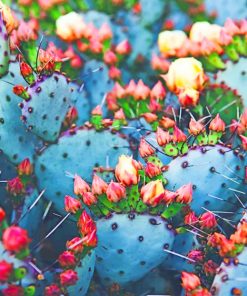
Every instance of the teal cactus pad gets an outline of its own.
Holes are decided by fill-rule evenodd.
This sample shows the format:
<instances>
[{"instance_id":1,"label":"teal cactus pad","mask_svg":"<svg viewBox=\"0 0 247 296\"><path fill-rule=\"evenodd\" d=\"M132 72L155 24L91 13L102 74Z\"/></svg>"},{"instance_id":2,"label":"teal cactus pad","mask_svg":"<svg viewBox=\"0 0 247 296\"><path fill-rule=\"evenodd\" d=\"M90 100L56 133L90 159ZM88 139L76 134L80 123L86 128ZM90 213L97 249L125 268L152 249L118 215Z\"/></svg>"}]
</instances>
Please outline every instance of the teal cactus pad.
<instances>
[{"instance_id":1,"label":"teal cactus pad","mask_svg":"<svg viewBox=\"0 0 247 296\"><path fill-rule=\"evenodd\" d=\"M19 97L14 94L12 90L13 86L7 83L0 80L1 88L0 118L0 148L5 155L7 155L11 162L16 163L14 164L20 163L23 159L28 158L32 159L35 153L35 149L38 145L38 141L37 137L30 132L23 123L20 118L21 116L21 111L18 105L21 101ZM3 79L11 83L18 84L26 85L26 83L20 74L19 66L18 63L11 63L9 71L7 75Z\"/></svg>"},{"instance_id":2,"label":"teal cactus pad","mask_svg":"<svg viewBox=\"0 0 247 296\"><path fill-rule=\"evenodd\" d=\"M90 183L92 175L92 168L99 166L106 166L108 157L110 167L114 167L118 161L118 157L122 154L130 154L129 145L127 141L119 137L118 135L110 133L109 131L97 132L93 130L79 130L72 136L66 135L60 138L58 143L47 148L37 159L35 169L37 175L40 188L46 188L46 197L54 202L56 206L59 210L63 210L64 206L64 196L67 194L73 194L73 178L66 176L66 172L79 175ZM50 181L55 179L55 183Z\"/></svg>"},{"instance_id":3,"label":"teal cactus pad","mask_svg":"<svg viewBox=\"0 0 247 296\"><path fill-rule=\"evenodd\" d=\"M226 62L226 69L218 72L217 75L216 82L220 83L223 82L228 86L233 89L237 90L237 93L241 96L242 96L245 107L247 107L247 91L246 87L247 81L247 58L243 57L236 63L235 63L231 61L230 60Z\"/></svg>"},{"instance_id":4,"label":"teal cactus pad","mask_svg":"<svg viewBox=\"0 0 247 296\"><path fill-rule=\"evenodd\" d=\"M1 12L0 14L0 77L4 76L7 72L8 70L10 57L9 42L7 33L2 16Z\"/></svg>"},{"instance_id":5,"label":"teal cactus pad","mask_svg":"<svg viewBox=\"0 0 247 296\"><path fill-rule=\"evenodd\" d=\"M79 279L76 284L68 288L69 295L78 295L82 296L87 295L87 292L94 272L95 262L95 251L92 251L82 259L79 264L76 268L75 270L77 273Z\"/></svg>"},{"instance_id":6,"label":"teal cactus pad","mask_svg":"<svg viewBox=\"0 0 247 296\"><path fill-rule=\"evenodd\" d=\"M127 285L131 282L139 280L154 268L158 266L165 258L168 254L163 250L164 248L171 249L174 238L173 232L169 230L165 221L160 218L155 216L132 214L114 214L111 218L105 219L101 219L97 221L97 227L98 245L96 251L96 269L100 277L106 286L116 282L121 285Z\"/></svg>"},{"instance_id":7,"label":"teal cactus pad","mask_svg":"<svg viewBox=\"0 0 247 296\"><path fill-rule=\"evenodd\" d=\"M228 151L231 149L220 145L210 146L198 147L190 150L188 154L174 159L168 165L169 169L164 175L168 182L168 189L173 190L178 188L185 184L192 183L193 185L193 199L191 204L192 208L197 213L201 213L204 211L202 207L211 210L225 210L229 209L233 210L241 206L234 193L240 196L240 197L244 195L237 191L246 192L246 184L244 183L245 169L245 161L240 158L242 157L235 155L234 151Z\"/></svg>"},{"instance_id":8,"label":"teal cactus pad","mask_svg":"<svg viewBox=\"0 0 247 296\"><path fill-rule=\"evenodd\" d=\"M69 108L79 96L73 94L77 91L77 90L75 85L69 82L65 76L56 72L51 76L43 76L27 89L31 97L29 101L23 101L24 106L22 109L22 113L26 125L32 132L46 141L52 142L56 140L59 136L62 123Z\"/></svg>"}]
</instances>

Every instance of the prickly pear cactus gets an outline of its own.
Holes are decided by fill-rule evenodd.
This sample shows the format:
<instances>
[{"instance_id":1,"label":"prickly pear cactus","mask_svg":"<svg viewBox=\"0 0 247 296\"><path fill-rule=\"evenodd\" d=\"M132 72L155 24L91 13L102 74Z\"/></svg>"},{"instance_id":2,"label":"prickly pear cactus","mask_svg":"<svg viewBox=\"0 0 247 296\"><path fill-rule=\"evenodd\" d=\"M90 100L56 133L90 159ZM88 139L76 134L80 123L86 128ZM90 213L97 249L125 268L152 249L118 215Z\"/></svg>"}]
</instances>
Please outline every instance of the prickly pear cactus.
<instances>
[{"instance_id":1,"label":"prickly pear cactus","mask_svg":"<svg viewBox=\"0 0 247 296\"><path fill-rule=\"evenodd\" d=\"M0 15L0 56L1 54L0 61L0 77L4 76L8 70L10 57L9 43L8 36L4 23L3 18L1 12Z\"/></svg>"},{"instance_id":2,"label":"prickly pear cactus","mask_svg":"<svg viewBox=\"0 0 247 296\"><path fill-rule=\"evenodd\" d=\"M101 219L97 221L98 235L98 246L96 250L96 269L100 277L107 286L115 282L121 285L127 285L132 281L136 281L140 279L152 269L156 267L164 260L167 255L164 251L164 248L168 249L172 246L174 238L172 231L167 228L167 222L165 222L160 218L147 215L129 214L130 215L116 214L108 219Z\"/></svg>"},{"instance_id":3,"label":"prickly pear cactus","mask_svg":"<svg viewBox=\"0 0 247 296\"><path fill-rule=\"evenodd\" d=\"M90 181L93 167L102 166L114 166L116 163L119 155L123 153L129 153L129 145L127 141L109 132L110 131L97 132L93 130L78 130L75 135L65 135L59 139L58 143L47 148L37 159L35 166L35 170L39 180L39 186L46 189L46 197L54 202L58 210L63 210L63 197L67 194L73 193L69 189L73 181L72 176L77 173L83 176L86 180ZM59 181L58 183L53 183L49 181L56 175Z\"/></svg>"},{"instance_id":4,"label":"prickly pear cactus","mask_svg":"<svg viewBox=\"0 0 247 296\"><path fill-rule=\"evenodd\" d=\"M58 138L62 123L69 108L75 102L71 101L76 98L72 94L77 91L70 83L66 77L60 73L55 73L50 76L43 76L30 86L27 91L31 99L23 102L22 114L25 123L28 129L41 138L46 141L53 142Z\"/></svg>"},{"instance_id":5,"label":"prickly pear cactus","mask_svg":"<svg viewBox=\"0 0 247 296\"><path fill-rule=\"evenodd\" d=\"M20 74L19 65L18 63L10 63L9 73L3 78L6 82L0 80L1 86L1 90L2 96L0 108L0 147L3 153L8 156L11 162L18 163L26 157L32 159L35 153L35 148L39 146L37 137L30 132L23 123L20 118L21 116L21 111L18 105L22 101L19 97L13 93L13 86L8 83L27 85L25 81Z\"/></svg>"}]
</instances>

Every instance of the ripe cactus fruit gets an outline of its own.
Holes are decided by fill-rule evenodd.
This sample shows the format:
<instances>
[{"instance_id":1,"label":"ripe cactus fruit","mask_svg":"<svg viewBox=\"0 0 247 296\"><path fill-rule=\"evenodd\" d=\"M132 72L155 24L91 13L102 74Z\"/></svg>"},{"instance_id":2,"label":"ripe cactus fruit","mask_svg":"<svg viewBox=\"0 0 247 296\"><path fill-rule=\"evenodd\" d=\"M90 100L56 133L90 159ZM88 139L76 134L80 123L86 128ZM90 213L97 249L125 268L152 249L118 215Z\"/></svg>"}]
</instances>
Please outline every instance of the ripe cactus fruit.
<instances>
[{"instance_id":1,"label":"ripe cactus fruit","mask_svg":"<svg viewBox=\"0 0 247 296\"><path fill-rule=\"evenodd\" d=\"M28 87L27 91L30 97L30 99L23 101L22 116L26 125L32 132L46 141L53 142L58 138L63 121L69 108L77 99L73 94L77 91L74 84L73 84L62 74L58 72L54 72L51 76L47 76L43 75L42 77L38 78L36 82Z\"/></svg>"},{"instance_id":2,"label":"ripe cactus fruit","mask_svg":"<svg viewBox=\"0 0 247 296\"><path fill-rule=\"evenodd\" d=\"M152 269L160 264L168 254L163 251L164 248L168 249L172 246L174 238L173 232L167 228L168 224L160 218L155 216L134 214L130 213L128 214L114 214L110 219L104 218L97 221L98 235L98 246L96 250L96 269L105 285L109 285L116 282L122 285L127 285L132 281L136 281L140 279Z\"/></svg>"}]
</instances>

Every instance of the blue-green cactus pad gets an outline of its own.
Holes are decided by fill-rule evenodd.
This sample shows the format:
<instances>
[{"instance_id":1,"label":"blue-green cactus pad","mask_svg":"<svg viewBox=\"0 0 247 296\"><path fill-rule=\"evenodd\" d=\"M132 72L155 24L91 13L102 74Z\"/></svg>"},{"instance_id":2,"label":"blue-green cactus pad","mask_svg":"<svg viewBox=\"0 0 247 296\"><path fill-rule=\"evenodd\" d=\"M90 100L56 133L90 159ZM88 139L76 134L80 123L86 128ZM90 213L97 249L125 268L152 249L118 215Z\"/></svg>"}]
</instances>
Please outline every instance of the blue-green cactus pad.
<instances>
[{"instance_id":1,"label":"blue-green cactus pad","mask_svg":"<svg viewBox=\"0 0 247 296\"><path fill-rule=\"evenodd\" d=\"M185 184L192 183L193 185L193 199L191 205L193 210L198 214L204 212L203 207L210 210L225 210L229 209L233 210L241 206L235 195L244 196L237 191L246 192L246 184L244 183L245 169L245 161L228 148L220 145L212 146L197 147L189 151L186 155L177 157L168 164L169 170L163 174L168 181L167 189L174 190Z\"/></svg>"},{"instance_id":2,"label":"blue-green cactus pad","mask_svg":"<svg viewBox=\"0 0 247 296\"><path fill-rule=\"evenodd\" d=\"M16 163L20 163L24 159L28 157L31 161L35 153L35 148L38 144L38 138L30 132L23 123L20 118L21 116L21 111L18 105L22 100L12 92L13 86L7 83L0 80L1 88L0 116L0 148L6 156L7 155L11 162ZM7 81L16 85L21 84L25 86L26 84L25 80L21 77L18 63L11 63L9 71L7 75L3 79Z\"/></svg>"},{"instance_id":3,"label":"blue-green cactus pad","mask_svg":"<svg viewBox=\"0 0 247 296\"><path fill-rule=\"evenodd\" d=\"M0 15L0 77L4 76L8 70L10 57L9 43L8 36L5 25L4 24L3 18L1 12Z\"/></svg>"},{"instance_id":4,"label":"blue-green cactus pad","mask_svg":"<svg viewBox=\"0 0 247 296\"><path fill-rule=\"evenodd\" d=\"M173 232L167 228L167 222L158 217L147 215L129 214L114 214L111 218L105 219L101 219L97 221L97 227L98 245L96 251L96 269L100 277L106 286L116 282L121 285L127 285L131 282L139 280L154 268L156 267L166 258L167 254L163 249L165 248L169 249L172 247L174 236Z\"/></svg>"},{"instance_id":5,"label":"blue-green cactus pad","mask_svg":"<svg viewBox=\"0 0 247 296\"><path fill-rule=\"evenodd\" d=\"M109 158L109 166L114 167L118 161L118 157L122 154L130 154L129 145L127 141L119 137L118 135L110 133L109 131L97 132L93 130L78 130L74 136L65 135L59 139L58 143L47 148L37 159L35 166L35 171L38 177L38 181L40 188L46 188L46 197L54 202L57 209L63 210L64 206L64 196L67 194L73 194L73 178L66 176L66 172L79 175L87 181L90 182L92 177L92 169L96 166L106 166Z\"/></svg>"},{"instance_id":6,"label":"blue-green cactus pad","mask_svg":"<svg viewBox=\"0 0 247 296\"><path fill-rule=\"evenodd\" d=\"M79 97L73 94L77 91L75 84L69 82L65 76L56 72L51 76L43 76L40 78L32 85L27 89L31 97L29 101L23 101L24 106L22 109L22 114L25 118L25 122L28 128L34 133L46 141L53 142L58 138L62 123L69 108L75 101Z\"/></svg>"}]
</instances>

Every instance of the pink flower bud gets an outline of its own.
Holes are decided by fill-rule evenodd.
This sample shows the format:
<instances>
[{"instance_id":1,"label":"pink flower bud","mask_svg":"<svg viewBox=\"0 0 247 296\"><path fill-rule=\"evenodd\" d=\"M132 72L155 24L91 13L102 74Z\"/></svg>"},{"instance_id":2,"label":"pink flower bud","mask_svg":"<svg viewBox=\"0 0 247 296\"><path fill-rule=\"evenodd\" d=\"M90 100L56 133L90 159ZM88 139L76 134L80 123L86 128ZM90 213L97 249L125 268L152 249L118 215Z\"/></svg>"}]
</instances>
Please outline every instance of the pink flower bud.
<instances>
[{"instance_id":1,"label":"pink flower bud","mask_svg":"<svg viewBox=\"0 0 247 296\"><path fill-rule=\"evenodd\" d=\"M190 183L191 184L184 185L181 187L176 191L177 195L176 201L180 203L184 203L187 204L191 202L192 200L192 184Z\"/></svg>"},{"instance_id":2,"label":"pink flower bud","mask_svg":"<svg viewBox=\"0 0 247 296\"><path fill-rule=\"evenodd\" d=\"M247 150L247 137L246 137L242 135L240 135L241 140L242 142L242 146L244 150Z\"/></svg>"},{"instance_id":3,"label":"pink flower bud","mask_svg":"<svg viewBox=\"0 0 247 296\"><path fill-rule=\"evenodd\" d=\"M90 191L90 187L80 176L76 175L75 174L74 181L74 192L77 196L78 195L82 196L83 194L84 193Z\"/></svg>"},{"instance_id":4,"label":"pink flower bud","mask_svg":"<svg viewBox=\"0 0 247 296\"><path fill-rule=\"evenodd\" d=\"M109 74L109 78L111 78L113 80L119 80L121 77L121 70L118 68L114 66L111 66L109 69L108 76Z\"/></svg>"},{"instance_id":5,"label":"pink flower bud","mask_svg":"<svg viewBox=\"0 0 247 296\"><path fill-rule=\"evenodd\" d=\"M75 198L72 197L68 195L66 195L65 198L64 203L65 201L65 209L67 212L75 214L80 208L81 210L81 202Z\"/></svg>"},{"instance_id":6,"label":"pink flower bud","mask_svg":"<svg viewBox=\"0 0 247 296\"><path fill-rule=\"evenodd\" d=\"M202 228L209 228L207 229L213 228L217 226L217 222L216 218L214 214L210 212L205 212L207 213L202 214L200 218L200 223Z\"/></svg>"},{"instance_id":7,"label":"pink flower bud","mask_svg":"<svg viewBox=\"0 0 247 296\"><path fill-rule=\"evenodd\" d=\"M158 120L158 116L156 114L152 113L145 113L140 116L143 117L148 123L152 123Z\"/></svg>"},{"instance_id":8,"label":"pink flower bud","mask_svg":"<svg viewBox=\"0 0 247 296\"><path fill-rule=\"evenodd\" d=\"M22 183L21 179L18 177L12 179L7 182L7 191L11 194L15 196L23 193L24 191L24 185Z\"/></svg>"},{"instance_id":9,"label":"pink flower bud","mask_svg":"<svg viewBox=\"0 0 247 296\"><path fill-rule=\"evenodd\" d=\"M62 293L59 287L55 284L51 284L51 285L46 287L45 290L45 296L60 296Z\"/></svg>"},{"instance_id":10,"label":"pink flower bud","mask_svg":"<svg viewBox=\"0 0 247 296\"><path fill-rule=\"evenodd\" d=\"M84 237L84 244L89 247L96 247L97 243L96 229L94 230L90 233Z\"/></svg>"},{"instance_id":11,"label":"pink flower bud","mask_svg":"<svg viewBox=\"0 0 247 296\"><path fill-rule=\"evenodd\" d=\"M172 138L169 133L170 132L164 131L160 128L158 126L156 134L157 141L160 146L164 146L171 142Z\"/></svg>"},{"instance_id":12,"label":"pink flower bud","mask_svg":"<svg viewBox=\"0 0 247 296\"><path fill-rule=\"evenodd\" d=\"M76 266L77 262L76 258L74 254L75 253L73 253L69 251L64 251L63 253L59 255L58 261L61 267L64 268L71 268Z\"/></svg>"},{"instance_id":13,"label":"pink flower bud","mask_svg":"<svg viewBox=\"0 0 247 296\"><path fill-rule=\"evenodd\" d=\"M199 220L193 211L191 211L191 212L187 214L184 218L184 223L189 225L192 224L192 225L196 224Z\"/></svg>"},{"instance_id":14,"label":"pink flower bud","mask_svg":"<svg viewBox=\"0 0 247 296\"><path fill-rule=\"evenodd\" d=\"M6 217L6 213L2 207L0 207L0 226L1 224L5 219Z\"/></svg>"},{"instance_id":15,"label":"pink flower bud","mask_svg":"<svg viewBox=\"0 0 247 296\"><path fill-rule=\"evenodd\" d=\"M80 232L84 235L86 235L96 230L96 225L95 223L87 212L84 210L80 216L78 221L78 225Z\"/></svg>"},{"instance_id":16,"label":"pink flower bud","mask_svg":"<svg viewBox=\"0 0 247 296\"><path fill-rule=\"evenodd\" d=\"M146 139L141 139L139 148L139 152L142 158L144 158L152 155L156 152L155 151L145 140Z\"/></svg>"},{"instance_id":17,"label":"pink flower bud","mask_svg":"<svg viewBox=\"0 0 247 296\"><path fill-rule=\"evenodd\" d=\"M189 292L194 290L200 286L201 284L199 277L192 273L186 272L182 272L182 278L181 276L182 284L183 288L187 291Z\"/></svg>"},{"instance_id":18,"label":"pink flower bud","mask_svg":"<svg viewBox=\"0 0 247 296\"><path fill-rule=\"evenodd\" d=\"M113 65L117 63L117 57L115 53L113 51L109 50L105 52L104 56L104 60L105 64L109 65Z\"/></svg>"},{"instance_id":19,"label":"pink flower bud","mask_svg":"<svg viewBox=\"0 0 247 296\"><path fill-rule=\"evenodd\" d=\"M99 38L101 42L112 38L112 31L110 27L107 23L104 23L100 28L98 32L99 36Z\"/></svg>"},{"instance_id":20,"label":"pink flower bud","mask_svg":"<svg viewBox=\"0 0 247 296\"><path fill-rule=\"evenodd\" d=\"M116 46L115 50L117 54L122 55L126 55L130 54L131 50L132 50L131 47L130 42L129 44L128 40L125 40L121 42Z\"/></svg>"},{"instance_id":21,"label":"pink flower bud","mask_svg":"<svg viewBox=\"0 0 247 296\"><path fill-rule=\"evenodd\" d=\"M189 125L189 133L193 135L194 136L196 136L204 132L205 132L205 128L202 123L198 122L200 121L196 121L193 119L191 119Z\"/></svg>"},{"instance_id":22,"label":"pink flower bud","mask_svg":"<svg viewBox=\"0 0 247 296\"><path fill-rule=\"evenodd\" d=\"M147 99L150 93L150 91L149 87L144 84L142 80L139 80L137 84L134 92L134 96L135 100L143 100Z\"/></svg>"},{"instance_id":23,"label":"pink flower bud","mask_svg":"<svg viewBox=\"0 0 247 296\"><path fill-rule=\"evenodd\" d=\"M15 285L11 285L13 284L9 285L7 285L9 286L1 291L3 296L24 296L24 291L23 287Z\"/></svg>"},{"instance_id":24,"label":"pink flower bud","mask_svg":"<svg viewBox=\"0 0 247 296\"><path fill-rule=\"evenodd\" d=\"M163 86L161 82L162 81L158 81L154 86L152 89L150 94L151 98L158 100L163 100L166 94L165 88Z\"/></svg>"},{"instance_id":25,"label":"pink flower bud","mask_svg":"<svg viewBox=\"0 0 247 296\"><path fill-rule=\"evenodd\" d=\"M152 56L151 65L154 70L162 72L162 73L166 73L168 71L170 64L170 62L166 59L153 54Z\"/></svg>"},{"instance_id":26,"label":"pink flower bud","mask_svg":"<svg viewBox=\"0 0 247 296\"><path fill-rule=\"evenodd\" d=\"M97 115L102 116L102 109L100 105L97 105L91 112L92 115Z\"/></svg>"},{"instance_id":27,"label":"pink flower bud","mask_svg":"<svg viewBox=\"0 0 247 296\"><path fill-rule=\"evenodd\" d=\"M136 87L137 86L134 80L130 80L129 84L126 86L125 91L128 96L134 96Z\"/></svg>"},{"instance_id":28,"label":"pink flower bud","mask_svg":"<svg viewBox=\"0 0 247 296\"><path fill-rule=\"evenodd\" d=\"M68 249L72 251L76 254L81 254L83 250L84 246L83 245L82 238L78 237L74 237L76 238L71 239L73 240L67 241L66 246Z\"/></svg>"},{"instance_id":29,"label":"pink flower bud","mask_svg":"<svg viewBox=\"0 0 247 296\"><path fill-rule=\"evenodd\" d=\"M73 285L78 281L78 277L77 272L76 272L73 270L70 269L65 271L61 273L60 272L59 279L60 277L60 282L62 286L69 286Z\"/></svg>"},{"instance_id":30,"label":"pink flower bud","mask_svg":"<svg viewBox=\"0 0 247 296\"><path fill-rule=\"evenodd\" d=\"M146 175L150 178L153 178L161 174L161 168L154 164L150 162L148 162L146 166L145 171Z\"/></svg>"},{"instance_id":31,"label":"pink flower bud","mask_svg":"<svg viewBox=\"0 0 247 296\"><path fill-rule=\"evenodd\" d=\"M172 192L172 191L165 190L163 200L167 205L171 203L175 202L176 196L177 196L176 192Z\"/></svg>"},{"instance_id":32,"label":"pink flower bud","mask_svg":"<svg viewBox=\"0 0 247 296\"><path fill-rule=\"evenodd\" d=\"M175 126L174 128L173 137L173 141L177 143L181 142L185 142L187 141L187 137L180 129Z\"/></svg>"},{"instance_id":33,"label":"pink flower bud","mask_svg":"<svg viewBox=\"0 0 247 296\"><path fill-rule=\"evenodd\" d=\"M24 159L18 166L18 174L20 175L24 175L28 176L32 174L33 172L33 167L28 158Z\"/></svg>"},{"instance_id":34,"label":"pink flower bud","mask_svg":"<svg viewBox=\"0 0 247 296\"><path fill-rule=\"evenodd\" d=\"M126 93L125 94L125 89L117 82L116 82L112 91L116 96L117 99L121 99L125 97Z\"/></svg>"},{"instance_id":35,"label":"pink flower bud","mask_svg":"<svg viewBox=\"0 0 247 296\"><path fill-rule=\"evenodd\" d=\"M11 263L6 262L5 260L1 260L0 263L0 283L2 283L7 282L13 270L13 264Z\"/></svg>"},{"instance_id":36,"label":"pink flower bud","mask_svg":"<svg viewBox=\"0 0 247 296\"><path fill-rule=\"evenodd\" d=\"M209 126L209 128L211 131L220 132L224 132L225 130L225 124L224 122L220 117L218 113L216 116L211 122Z\"/></svg>"},{"instance_id":37,"label":"pink flower bud","mask_svg":"<svg viewBox=\"0 0 247 296\"><path fill-rule=\"evenodd\" d=\"M168 117L163 116L159 122L159 125L163 127L165 129L169 129L174 127L176 123L174 123L176 122Z\"/></svg>"},{"instance_id":38,"label":"pink flower bud","mask_svg":"<svg viewBox=\"0 0 247 296\"><path fill-rule=\"evenodd\" d=\"M17 253L27 248L31 240L28 236L28 235L27 231L23 229L18 226L9 226L3 233L3 242L4 248L8 251L15 252Z\"/></svg>"},{"instance_id":39,"label":"pink flower bud","mask_svg":"<svg viewBox=\"0 0 247 296\"><path fill-rule=\"evenodd\" d=\"M225 21L224 27L226 30L231 36L236 35L240 33L240 31L238 27L233 21L232 19L228 18L227 17L226 23Z\"/></svg>"},{"instance_id":40,"label":"pink flower bud","mask_svg":"<svg viewBox=\"0 0 247 296\"><path fill-rule=\"evenodd\" d=\"M109 185L108 186L106 193L108 200L110 200L112 202L119 202L121 199L126 197L126 190L124 186L116 182L111 181Z\"/></svg>"},{"instance_id":41,"label":"pink flower bud","mask_svg":"<svg viewBox=\"0 0 247 296\"><path fill-rule=\"evenodd\" d=\"M97 199L93 193L91 192L85 192L84 194L83 192L82 199L84 204L88 206L90 206L97 203Z\"/></svg>"},{"instance_id":42,"label":"pink flower bud","mask_svg":"<svg viewBox=\"0 0 247 296\"><path fill-rule=\"evenodd\" d=\"M199 262L203 261L204 257L204 253L202 251L198 250L194 250L190 251L187 255L187 257L188 257L193 260L197 262Z\"/></svg>"},{"instance_id":43,"label":"pink flower bud","mask_svg":"<svg viewBox=\"0 0 247 296\"><path fill-rule=\"evenodd\" d=\"M181 105L181 106L186 107L192 107L197 105L199 101L199 92L197 90L193 89L185 89L185 90L180 92L178 96L179 101Z\"/></svg>"},{"instance_id":44,"label":"pink flower bud","mask_svg":"<svg viewBox=\"0 0 247 296\"><path fill-rule=\"evenodd\" d=\"M114 113L114 119L117 120L126 120L126 119L123 109L122 108L120 109Z\"/></svg>"},{"instance_id":45,"label":"pink flower bud","mask_svg":"<svg viewBox=\"0 0 247 296\"><path fill-rule=\"evenodd\" d=\"M95 174L94 173L92 184L92 193L98 195L100 195L105 194L107 189L108 185L105 181Z\"/></svg>"}]
</instances>

